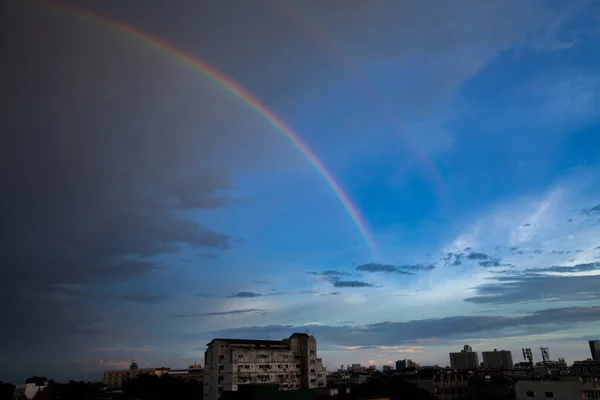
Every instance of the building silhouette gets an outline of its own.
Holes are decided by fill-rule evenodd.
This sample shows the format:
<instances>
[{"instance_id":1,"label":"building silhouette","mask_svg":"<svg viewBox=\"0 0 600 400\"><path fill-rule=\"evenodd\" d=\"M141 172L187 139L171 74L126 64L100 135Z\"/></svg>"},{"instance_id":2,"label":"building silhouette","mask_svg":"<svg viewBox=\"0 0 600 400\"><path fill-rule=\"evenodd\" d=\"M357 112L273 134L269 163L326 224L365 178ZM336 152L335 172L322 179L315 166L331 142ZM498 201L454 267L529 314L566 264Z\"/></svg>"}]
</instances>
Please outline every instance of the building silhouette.
<instances>
[{"instance_id":1,"label":"building silhouette","mask_svg":"<svg viewBox=\"0 0 600 400\"><path fill-rule=\"evenodd\" d=\"M461 370L475 369L479 367L479 363L478 356L477 352L473 352L471 346L465 345L462 351L454 353L450 353L450 358L451 368Z\"/></svg>"},{"instance_id":2,"label":"building silhouette","mask_svg":"<svg viewBox=\"0 0 600 400\"><path fill-rule=\"evenodd\" d=\"M511 351L501 350L499 351L495 349L491 351L482 352L482 356L485 367L491 369L496 369L509 370L513 368L513 362L512 355Z\"/></svg>"},{"instance_id":3,"label":"building silhouette","mask_svg":"<svg viewBox=\"0 0 600 400\"><path fill-rule=\"evenodd\" d=\"M592 360L596 361L600 361L600 340L591 340L590 339L589 344L591 355Z\"/></svg>"}]
</instances>

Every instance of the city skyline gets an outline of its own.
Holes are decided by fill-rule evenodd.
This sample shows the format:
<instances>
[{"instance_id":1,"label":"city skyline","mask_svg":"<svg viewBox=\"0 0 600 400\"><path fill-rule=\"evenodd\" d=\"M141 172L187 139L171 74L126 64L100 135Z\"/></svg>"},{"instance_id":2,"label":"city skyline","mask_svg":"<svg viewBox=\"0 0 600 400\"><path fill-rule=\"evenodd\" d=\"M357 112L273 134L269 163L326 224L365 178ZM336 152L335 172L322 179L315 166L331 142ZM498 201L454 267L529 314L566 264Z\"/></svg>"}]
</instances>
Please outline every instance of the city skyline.
<instances>
[{"instance_id":1,"label":"city skyline","mask_svg":"<svg viewBox=\"0 0 600 400\"><path fill-rule=\"evenodd\" d=\"M589 359L589 343L600 330L600 98L599 2L580 0L572 2L469 0L454 4L420 0L367 2L333 2L283 0L174 2L168 10L157 0L125 2L114 0L59 3L28 0L8 4L1 71L7 80L2 118L5 138L0 149L1 176L0 226L4 259L0 284L0 318L8 328L0 330L0 381L19 381L34 374L89 380L108 368L139 360L141 366L185 366L203 358L206 345L215 337L277 339L308 330L319 340L319 353L328 369L354 362L383 365L408 357L422 365L449 365L448 354L468 344L475 350L511 349L516 363L523 347L549 346L551 358Z\"/></svg>"}]
</instances>

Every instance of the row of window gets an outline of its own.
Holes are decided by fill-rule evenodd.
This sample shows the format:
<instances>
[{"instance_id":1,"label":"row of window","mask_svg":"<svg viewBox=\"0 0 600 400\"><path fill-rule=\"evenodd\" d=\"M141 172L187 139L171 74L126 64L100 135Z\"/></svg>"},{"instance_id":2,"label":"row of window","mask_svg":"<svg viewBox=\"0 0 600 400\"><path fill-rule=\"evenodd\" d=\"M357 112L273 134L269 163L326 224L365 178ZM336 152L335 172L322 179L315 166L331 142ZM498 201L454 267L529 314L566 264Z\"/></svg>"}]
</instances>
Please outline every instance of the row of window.
<instances>
[{"instance_id":1,"label":"row of window","mask_svg":"<svg viewBox=\"0 0 600 400\"><path fill-rule=\"evenodd\" d=\"M276 367L280 369L283 368L283 369L292 368L296 368L300 369L300 364L277 364ZM274 367L274 364L259 364L258 367L260 369L270 369ZM243 365L237 365L238 370L243 369L250 369L251 365L247 364ZM220 366L219 369L222 370L223 366Z\"/></svg>"},{"instance_id":2,"label":"row of window","mask_svg":"<svg viewBox=\"0 0 600 400\"><path fill-rule=\"evenodd\" d=\"M545 394L545 398L554 398L554 393L551 391L546 391ZM535 397L535 392L533 391L526 391L526 397Z\"/></svg>"},{"instance_id":3,"label":"row of window","mask_svg":"<svg viewBox=\"0 0 600 400\"><path fill-rule=\"evenodd\" d=\"M583 399L587 400L590 399L600 399L600 390L583 390Z\"/></svg>"}]
</instances>

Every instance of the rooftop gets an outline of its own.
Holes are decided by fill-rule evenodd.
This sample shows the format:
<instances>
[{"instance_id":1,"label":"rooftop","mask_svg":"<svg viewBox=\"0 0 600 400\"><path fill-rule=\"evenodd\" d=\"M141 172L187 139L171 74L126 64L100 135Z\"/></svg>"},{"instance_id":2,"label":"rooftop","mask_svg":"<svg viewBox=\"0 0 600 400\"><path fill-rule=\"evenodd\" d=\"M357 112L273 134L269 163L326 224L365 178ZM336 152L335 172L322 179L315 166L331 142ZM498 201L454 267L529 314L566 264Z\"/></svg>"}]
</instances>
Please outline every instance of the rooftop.
<instances>
[{"instance_id":1,"label":"rooftop","mask_svg":"<svg viewBox=\"0 0 600 400\"><path fill-rule=\"evenodd\" d=\"M249 339L242 339L220 338L214 338L206 345L208 346L215 341L223 341L229 344L249 345L264 346L288 346L289 344L285 340L271 340ZM293 333L289 338L298 337L310 337L307 333Z\"/></svg>"},{"instance_id":2,"label":"rooftop","mask_svg":"<svg viewBox=\"0 0 600 400\"><path fill-rule=\"evenodd\" d=\"M249 345L268 346L288 346L283 340L267 340L245 339L240 339L218 338L214 338L211 342L207 344L207 346L211 345L215 341L223 341L229 344Z\"/></svg>"}]
</instances>

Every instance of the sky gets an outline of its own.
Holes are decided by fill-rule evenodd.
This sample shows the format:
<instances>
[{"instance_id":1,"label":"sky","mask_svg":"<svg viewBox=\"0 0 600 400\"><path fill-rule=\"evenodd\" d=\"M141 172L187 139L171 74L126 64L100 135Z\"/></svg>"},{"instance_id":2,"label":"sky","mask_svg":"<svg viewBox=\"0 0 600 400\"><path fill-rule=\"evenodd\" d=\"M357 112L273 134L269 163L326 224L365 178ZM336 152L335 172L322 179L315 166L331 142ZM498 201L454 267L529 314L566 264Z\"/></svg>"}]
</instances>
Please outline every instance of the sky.
<instances>
[{"instance_id":1,"label":"sky","mask_svg":"<svg viewBox=\"0 0 600 400\"><path fill-rule=\"evenodd\" d=\"M548 346L552 360L562 356L569 362L589 358L588 339L600 339L600 16L599 1L443 0L370 1L338 0L173 1L168 9L158 0L135 1L97 0L61 3L25 0L8 2L1 17L8 34L2 35L1 184L0 381L19 382L34 374L58 379L100 380L104 369L127 368L132 358L142 366L182 368L203 359L206 344L214 337L283 339L295 332L309 332L317 338L319 355L330 370L349 363L384 365L406 357L423 365L449 365L448 353L469 344L477 351L508 349L519 362L523 346L532 348L535 360L541 360L540 346ZM320 169L255 108L157 43L164 43L212 66L259 100L266 111L290 128L315 156ZM131 33L135 30L155 39L154 44ZM129 31L114 28L119 20ZM97 16L88 18L80 7Z\"/></svg>"}]
</instances>

